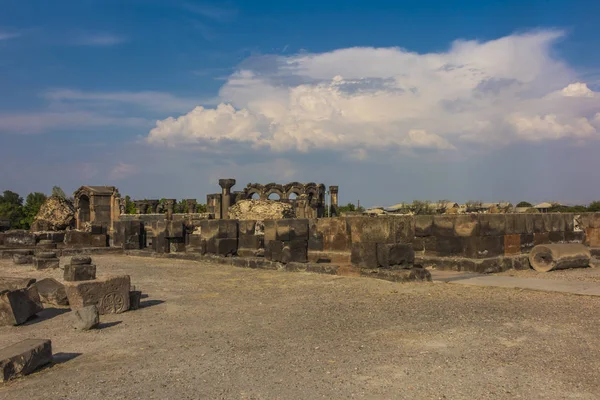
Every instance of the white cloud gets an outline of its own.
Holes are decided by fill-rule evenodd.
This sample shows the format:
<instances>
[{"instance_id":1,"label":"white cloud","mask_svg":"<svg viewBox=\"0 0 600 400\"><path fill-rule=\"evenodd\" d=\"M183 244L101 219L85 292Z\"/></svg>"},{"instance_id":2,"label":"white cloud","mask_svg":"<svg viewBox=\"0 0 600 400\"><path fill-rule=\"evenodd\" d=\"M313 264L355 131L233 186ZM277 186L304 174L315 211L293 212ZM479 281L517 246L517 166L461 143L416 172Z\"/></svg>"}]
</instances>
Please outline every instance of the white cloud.
<instances>
[{"instance_id":1,"label":"white cloud","mask_svg":"<svg viewBox=\"0 0 600 400\"><path fill-rule=\"evenodd\" d=\"M127 41L125 37L109 33L97 33L93 34L86 34L75 40L75 45L90 46L111 46L123 43Z\"/></svg>"},{"instance_id":2,"label":"white cloud","mask_svg":"<svg viewBox=\"0 0 600 400\"><path fill-rule=\"evenodd\" d=\"M273 55L248 59L228 79L220 91L221 105L213 109L198 107L186 115L159 121L146 138L151 143L164 143L174 146L196 143L214 147L225 141L237 142L277 152L288 151L335 150L346 151L361 159L369 152L385 149L411 149L458 150L474 142L497 146L519 141L555 140L561 138L594 138L599 135L591 121L600 108L600 100L567 64L550 56L551 45L563 33L555 31L541 31L532 33L513 35L486 42L456 40L446 52L420 54L397 48L351 48L322 53L301 54L290 56Z\"/></svg>"},{"instance_id":3,"label":"white cloud","mask_svg":"<svg viewBox=\"0 0 600 400\"><path fill-rule=\"evenodd\" d=\"M20 37L21 35L20 33L10 32L4 32L0 31L0 41L5 40L7 40Z\"/></svg>"},{"instance_id":4,"label":"white cloud","mask_svg":"<svg viewBox=\"0 0 600 400\"><path fill-rule=\"evenodd\" d=\"M71 129L94 126L124 126L143 127L148 126L148 120L137 118L124 118L114 117L87 112L77 111L72 111L68 112L37 112L13 114L0 114L0 133L35 134L50 130L59 128L64 129Z\"/></svg>"},{"instance_id":5,"label":"white cloud","mask_svg":"<svg viewBox=\"0 0 600 400\"><path fill-rule=\"evenodd\" d=\"M130 177L134 175L138 172L137 168L134 165L121 162L118 162L109 173L109 179L115 180L119 180L124 179Z\"/></svg>"}]
</instances>

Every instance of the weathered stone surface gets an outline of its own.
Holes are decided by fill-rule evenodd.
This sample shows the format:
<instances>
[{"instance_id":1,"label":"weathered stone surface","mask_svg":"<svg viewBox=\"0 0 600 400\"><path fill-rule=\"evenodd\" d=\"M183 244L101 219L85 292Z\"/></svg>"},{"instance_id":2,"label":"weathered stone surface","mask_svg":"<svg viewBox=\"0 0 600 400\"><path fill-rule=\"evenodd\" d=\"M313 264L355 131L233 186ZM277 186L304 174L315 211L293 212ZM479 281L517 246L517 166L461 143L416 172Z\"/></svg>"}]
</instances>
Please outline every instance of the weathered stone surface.
<instances>
[{"instance_id":1,"label":"weathered stone surface","mask_svg":"<svg viewBox=\"0 0 600 400\"><path fill-rule=\"evenodd\" d=\"M585 244L591 247L600 247L600 229L596 228L586 228L585 231Z\"/></svg>"},{"instance_id":2,"label":"weathered stone surface","mask_svg":"<svg viewBox=\"0 0 600 400\"><path fill-rule=\"evenodd\" d=\"M305 263L308 261L308 245L307 240L296 239L284 243L281 255L281 262L284 263L294 262Z\"/></svg>"},{"instance_id":3,"label":"weathered stone surface","mask_svg":"<svg viewBox=\"0 0 600 400\"><path fill-rule=\"evenodd\" d=\"M277 240L277 225L275 220L265 220L263 224L264 228L264 238L265 248L270 240Z\"/></svg>"},{"instance_id":4,"label":"weathered stone surface","mask_svg":"<svg viewBox=\"0 0 600 400\"><path fill-rule=\"evenodd\" d=\"M32 231L60 231L75 226L75 210L73 205L70 200L54 196L51 196L43 203L38 212L32 225Z\"/></svg>"},{"instance_id":5,"label":"weathered stone surface","mask_svg":"<svg viewBox=\"0 0 600 400\"><path fill-rule=\"evenodd\" d=\"M90 243L91 247L107 247L108 245L108 238L106 234L90 234L91 236Z\"/></svg>"},{"instance_id":6,"label":"weathered stone surface","mask_svg":"<svg viewBox=\"0 0 600 400\"><path fill-rule=\"evenodd\" d=\"M27 288L36 282L35 278L8 277L0 277L0 292L7 290L15 290Z\"/></svg>"},{"instance_id":7,"label":"weathered stone surface","mask_svg":"<svg viewBox=\"0 0 600 400\"><path fill-rule=\"evenodd\" d=\"M282 256L282 251L284 246L284 242L276 240L272 240L266 245L265 250L265 259L272 261L281 262Z\"/></svg>"},{"instance_id":8,"label":"weathered stone surface","mask_svg":"<svg viewBox=\"0 0 600 400\"><path fill-rule=\"evenodd\" d=\"M276 219L295 218L296 216L294 208L291 204L268 200L241 200L229 208L228 213L230 219L249 220L259 220Z\"/></svg>"},{"instance_id":9,"label":"weathered stone surface","mask_svg":"<svg viewBox=\"0 0 600 400\"><path fill-rule=\"evenodd\" d=\"M237 254L238 243L237 239L233 239L227 238L223 239L219 238L214 240L215 244L215 254L223 256L229 256Z\"/></svg>"},{"instance_id":10,"label":"weathered stone surface","mask_svg":"<svg viewBox=\"0 0 600 400\"><path fill-rule=\"evenodd\" d=\"M534 234L532 233L530 234L521 234L521 252L524 253L528 253L534 246Z\"/></svg>"},{"instance_id":11,"label":"weathered stone surface","mask_svg":"<svg viewBox=\"0 0 600 400\"><path fill-rule=\"evenodd\" d=\"M517 234L504 235L504 255L511 255L520 254L521 250L521 235Z\"/></svg>"},{"instance_id":12,"label":"weathered stone surface","mask_svg":"<svg viewBox=\"0 0 600 400\"><path fill-rule=\"evenodd\" d=\"M308 219L287 219L283 220L276 220L276 240L286 241L297 240L308 240L309 230Z\"/></svg>"},{"instance_id":13,"label":"weathered stone surface","mask_svg":"<svg viewBox=\"0 0 600 400\"><path fill-rule=\"evenodd\" d=\"M504 236L477 236L473 237L468 237L462 238L463 246L463 255L470 258L478 258L476 259L486 258L504 255Z\"/></svg>"},{"instance_id":14,"label":"weathered stone surface","mask_svg":"<svg viewBox=\"0 0 600 400\"><path fill-rule=\"evenodd\" d=\"M71 230L66 232L65 239L65 244L69 247L91 247L91 240L92 234L89 232L75 230Z\"/></svg>"},{"instance_id":15,"label":"weathered stone surface","mask_svg":"<svg viewBox=\"0 0 600 400\"><path fill-rule=\"evenodd\" d=\"M436 237L436 254L442 256L456 256L464 254L464 243L463 238L457 237Z\"/></svg>"},{"instance_id":16,"label":"weathered stone surface","mask_svg":"<svg viewBox=\"0 0 600 400\"><path fill-rule=\"evenodd\" d=\"M140 291L135 290L131 290L129 293L130 305L130 310L138 310L140 307L141 298L142 292Z\"/></svg>"},{"instance_id":17,"label":"weathered stone surface","mask_svg":"<svg viewBox=\"0 0 600 400\"><path fill-rule=\"evenodd\" d=\"M36 242L35 234L25 230L10 230L3 233L4 241L4 246L9 247L26 247L35 246Z\"/></svg>"},{"instance_id":18,"label":"weathered stone surface","mask_svg":"<svg viewBox=\"0 0 600 400\"><path fill-rule=\"evenodd\" d=\"M506 229L506 222L504 214L478 214L480 234L482 236L504 236Z\"/></svg>"},{"instance_id":19,"label":"weathered stone surface","mask_svg":"<svg viewBox=\"0 0 600 400\"><path fill-rule=\"evenodd\" d=\"M433 226L433 216L429 215L414 215L415 232L415 236L420 237L432 236Z\"/></svg>"},{"instance_id":20,"label":"weathered stone surface","mask_svg":"<svg viewBox=\"0 0 600 400\"><path fill-rule=\"evenodd\" d=\"M537 232L539 233L534 233L534 245L549 244L550 242L549 236L549 232Z\"/></svg>"},{"instance_id":21,"label":"weathered stone surface","mask_svg":"<svg viewBox=\"0 0 600 400\"><path fill-rule=\"evenodd\" d=\"M20 325L37 313L43 310L39 295L36 286L30 286L27 288L9 291L0 292L0 325Z\"/></svg>"},{"instance_id":22,"label":"weathered stone surface","mask_svg":"<svg viewBox=\"0 0 600 400\"><path fill-rule=\"evenodd\" d=\"M378 267L377 254L377 244L370 242L362 242L360 243L352 243L351 256L351 260L352 264L360 268L374 269Z\"/></svg>"},{"instance_id":23,"label":"weathered stone surface","mask_svg":"<svg viewBox=\"0 0 600 400\"><path fill-rule=\"evenodd\" d=\"M85 281L92 280L96 279L96 265L92 264L86 264L74 265L70 264L64 266L64 280L69 282L78 281Z\"/></svg>"},{"instance_id":24,"label":"weathered stone surface","mask_svg":"<svg viewBox=\"0 0 600 400\"><path fill-rule=\"evenodd\" d=\"M238 248L254 249L258 249L264 247L264 236L260 235L248 234L240 234L239 239Z\"/></svg>"},{"instance_id":25,"label":"weathered stone surface","mask_svg":"<svg viewBox=\"0 0 600 400\"><path fill-rule=\"evenodd\" d=\"M4 348L0 350L0 375L3 382L30 374L40 367L52 362L52 349L50 340L38 339L27 339Z\"/></svg>"},{"instance_id":26,"label":"weathered stone surface","mask_svg":"<svg viewBox=\"0 0 600 400\"><path fill-rule=\"evenodd\" d=\"M53 259L57 258L57 253L54 251L39 251L35 253L35 257L37 258L44 259Z\"/></svg>"},{"instance_id":27,"label":"weathered stone surface","mask_svg":"<svg viewBox=\"0 0 600 400\"><path fill-rule=\"evenodd\" d=\"M92 305L84 307L72 311L70 314L73 328L80 330L89 330L98 326L99 322L99 313L98 309L96 305Z\"/></svg>"},{"instance_id":28,"label":"weathered stone surface","mask_svg":"<svg viewBox=\"0 0 600 400\"><path fill-rule=\"evenodd\" d=\"M565 233L564 231L558 232L559 231L555 231L553 232L549 232L548 234L548 238L550 243L565 243Z\"/></svg>"},{"instance_id":29,"label":"weathered stone surface","mask_svg":"<svg viewBox=\"0 0 600 400\"><path fill-rule=\"evenodd\" d=\"M34 268L38 270L49 269L54 269L59 268L59 266L60 262L58 258L42 258L34 257Z\"/></svg>"},{"instance_id":30,"label":"weathered stone surface","mask_svg":"<svg viewBox=\"0 0 600 400\"><path fill-rule=\"evenodd\" d=\"M508 213L504 214L505 220L505 231L507 235L518 234L533 233L533 227L532 220L525 214Z\"/></svg>"},{"instance_id":31,"label":"weathered stone surface","mask_svg":"<svg viewBox=\"0 0 600 400\"><path fill-rule=\"evenodd\" d=\"M454 229L455 221L457 216L451 215L438 215L434 216L433 215L432 235L439 237L451 237L456 236Z\"/></svg>"},{"instance_id":32,"label":"weathered stone surface","mask_svg":"<svg viewBox=\"0 0 600 400\"><path fill-rule=\"evenodd\" d=\"M529 260L530 264L536 271L545 272L561 269L588 267L590 262L591 254L589 249L584 244L550 244L535 246L529 255Z\"/></svg>"},{"instance_id":33,"label":"weathered stone surface","mask_svg":"<svg viewBox=\"0 0 600 400\"><path fill-rule=\"evenodd\" d=\"M521 256L512 257L512 268L516 270L526 270L530 269L530 265L528 257L528 255L519 255Z\"/></svg>"},{"instance_id":34,"label":"weathered stone surface","mask_svg":"<svg viewBox=\"0 0 600 400\"><path fill-rule=\"evenodd\" d=\"M413 216L392 216L393 220L395 233L395 241L399 243L411 243L415 235L415 225ZM349 245L344 249L339 250L349 250Z\"/></svg>"},{"instance_id":35,"label":"weathered stone surface","mask_svg":"<svg viewBox=\"0 0 600 400\"><path fill-rule=\"evenodd\" d=\"M70 305L73 310L92 305L97 305L100 314L121 313L127 311L130 305L129 301L130 279L129 275L120 276L106 277L88 281L68 282L65 283L65 288Z\"/></svg>"},{"instance_id":36,"label":"weathered stone surface","mask_svg":"<svg viewBox=\"0 0 600 400\"><path fill-rule=\"evenodd\" d=\"M53 242L50 240L42 240L36 244L36 250L50 250L55 249L57 248L57 244Z\"/></svg>"},{"instance_id":37,"label":"weathered stone surface","mask_svg":"<svg viewBox=\"0 0 600 400\"><path fill-rule=\"evenodd\" d=\"M377 262L380 267L390 269L403 269L412 268L415 256L415 254L411 244L403 244L399 243L395 244L383 244L379 243L377 246Z\"/></svg>"},{"instance_id":38,"label":"weathered stone surface","mask_svg":"<svg viewBox=\"0 0 600 400\"><path fill-rule=\"evenodd\" d=\"M13 257L13 263L17 265L22 265L33 264L33 255L14 254Z\"/></svg>"},{"instance_id":39,"label":"weathered stone surface","mask_svg":"<svg viewBox=\"0 0 600 400\"><path fill-rule=\"evenodd\" d=\"M394 217L364 217L348 217L347 220L351 235L351 240L352 244L364 242L367 243L394 243L396 240L396 233L394 223Z\"/></svg>"},{"instance_id":40,"label":"weathered stone surface","mask_svg":"<svg viewBox=\"0 0 600 400\"><path fill-rule=\"evenodd\" d=\"M245 235L255 235L256 231L256 221L252 220L242 220L238 221L238 228L239 234L240 236Z\"/></svg>"},{"instance_id":41,"label":"weathered stone surface","mask_svg":"<svg viewBox=\"0 0 600 400\"><path fill-rule=\"evenodd\" d=\"M68 301L65 289L63 284L52 278L45 278L33 283L37 290L42 303L52 304L53 305L64 306L68 305Z\"/></svg>"},{"instance_id":42,"label":"weathered stone surface","mask_svg":"<svg viewBox=\"0 0 600 400\"><path fill-rule=\"evenodd\" d=\"M91 264L92 260L90 256L80 255L78 256L73 256L70 261L70 264L73 265L80 265Z\"/></svg>"}]
</instances>

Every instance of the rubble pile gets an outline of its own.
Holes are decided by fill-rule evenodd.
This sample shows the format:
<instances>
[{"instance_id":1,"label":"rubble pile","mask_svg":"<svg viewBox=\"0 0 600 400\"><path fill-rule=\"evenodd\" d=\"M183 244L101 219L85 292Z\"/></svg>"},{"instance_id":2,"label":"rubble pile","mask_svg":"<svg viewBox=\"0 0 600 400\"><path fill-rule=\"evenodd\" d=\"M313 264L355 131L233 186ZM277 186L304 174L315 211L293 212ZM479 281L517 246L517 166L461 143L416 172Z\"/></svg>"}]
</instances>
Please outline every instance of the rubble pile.
<instances>
[{"instance_id":1,"label":"rubble pile","mask_svg":"<svg viewBox=\"0 0 600 400\"><path fill-rule=\"evenodd\" d=\"M268 200L241 200L228 209L229 219L248 220L257 220L276 219L295 218L295 211L292 205L278 201Z\"/></svg>"},{"instance_id":2,"label":"rubble pile","mask_svg":"<svg viewBox=\"0 0 600 400\"><path fill-rule=\"evenodd\" d=\"M75 210L71 201L62 197L50 196L42 205L30 229L35 232L46 231L60 231L74 226L75 218Z\"/></svg>"}]
</instances>

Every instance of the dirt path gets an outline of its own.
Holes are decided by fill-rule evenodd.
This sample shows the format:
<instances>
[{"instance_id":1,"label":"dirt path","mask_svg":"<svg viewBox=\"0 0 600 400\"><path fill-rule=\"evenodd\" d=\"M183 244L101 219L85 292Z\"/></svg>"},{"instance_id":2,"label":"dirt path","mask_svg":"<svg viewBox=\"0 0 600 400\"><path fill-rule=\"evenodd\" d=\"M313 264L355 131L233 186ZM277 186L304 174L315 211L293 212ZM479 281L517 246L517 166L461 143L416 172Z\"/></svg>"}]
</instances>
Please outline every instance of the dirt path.
<instances>
[{"instance_id":1,"label":"dirt path","mask_svg":"<svg viewBox=\"0 0 600 400\"><path fill-rule=\"evenodd\" d=\"M52 338L54 351L63 362L22 379L0 386L1 399L138 399L314 399L318 398L421 399L596 399L600 396L599 298L492 288L464 287L440 283L400 284L372 279L244 269L177 260L111 256L95 256L99 273L129 273L135 285L148 295L141 310L101 318L104 328L83 333L70 328L67 312L47 309L41 317L21 327L0 327L0 347L27 338ZM42 274L0 259L0 275L60 277L60 271Z\"/></svg>"}]
</instances>

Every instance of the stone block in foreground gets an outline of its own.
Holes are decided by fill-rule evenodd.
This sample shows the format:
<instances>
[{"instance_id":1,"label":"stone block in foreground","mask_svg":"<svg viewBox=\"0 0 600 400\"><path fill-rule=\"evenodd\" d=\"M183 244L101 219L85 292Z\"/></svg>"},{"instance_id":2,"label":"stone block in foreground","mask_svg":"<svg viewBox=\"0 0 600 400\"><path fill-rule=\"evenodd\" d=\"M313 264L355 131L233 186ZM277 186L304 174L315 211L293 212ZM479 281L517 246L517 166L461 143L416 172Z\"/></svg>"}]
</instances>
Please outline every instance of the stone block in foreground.
<instances>
[{"instance_id":1,"label":"stone block in foreground","mask_svg":"<svg viewBox=\"0 0 600 400\"><path fill-rule=\"evenodd\" d=\"M68 305L68 301L65 289L63 284L52 278L45 278L41 280L34 283L34 285L37 289L42 302L53 305L64 306Z\"/></svg>"},{"instance_id":2,"label":"stone block in foreground","mask_svg":"<svg viewBox=\"0 0 600 400\"><path fill-rule=\"evenodd\" d=\"M83 281L92 280L96 279L96 266L93 264L81 264L77 265L69 264L64 266L64 274L63 276L65 281Z\"/></svg>"},{"instance_id":3,"label":"stone block in foreground","mask_svg":"<svg viewBox=\"0 0 600 400\"><path fill-rule=\"evenodd\" d=\"M130 299L129 295L130 289L130 277L127 275L119 276L105 277L94 280L73 282L65 282L65 288L70 306L74 310L92 305L96 305L100 314L115 314L124 312L128 310L130 306Z\"/></svg>"},{"instance_id":4,"label":"stone block in foreground","mask_svg":"<svg viewBox=\"0 0 600 400\"><path fill-rule=\"evenodd\" d=\"M90 306L84 307L71 312L72 327L78 330L89 330L98 326L99 322L99 312L95 304Z\"/></svg>"},{"instance_id":5,"label":"stone block in foreground","mask_svg":"<svg viewBox=\"0 0 600 400\"><path fill-rule=\"evenodd\" d=\"M0 277L0 292L7 290L15 290L27 288L36 282L36 278L14 277Z\"/></svg>"},{"instance_id":6,"label":"stone block in foreground","mask_svg":"<svg viewBox=\"0 0 600 400\"><path fill-rule=\"evenodd\" d=\"M40 367L52 362L52 354L51 341L46 339L27 339L2 349L0 349L0 369L2 381L3 382L30 374Z\"/></svg>"},{"instance_id":7,"label":"stone block in foreground","mask_svg":"<svg viewBox=\"0 0 600 400\"><path fill-rule=\"evenodd\" d=\"M43 310L38 291L34 285L27 288L9 291L0 292L0 326L11 325L19 325L25 322L34 315Z\"/></svg>"}]
</instances>

